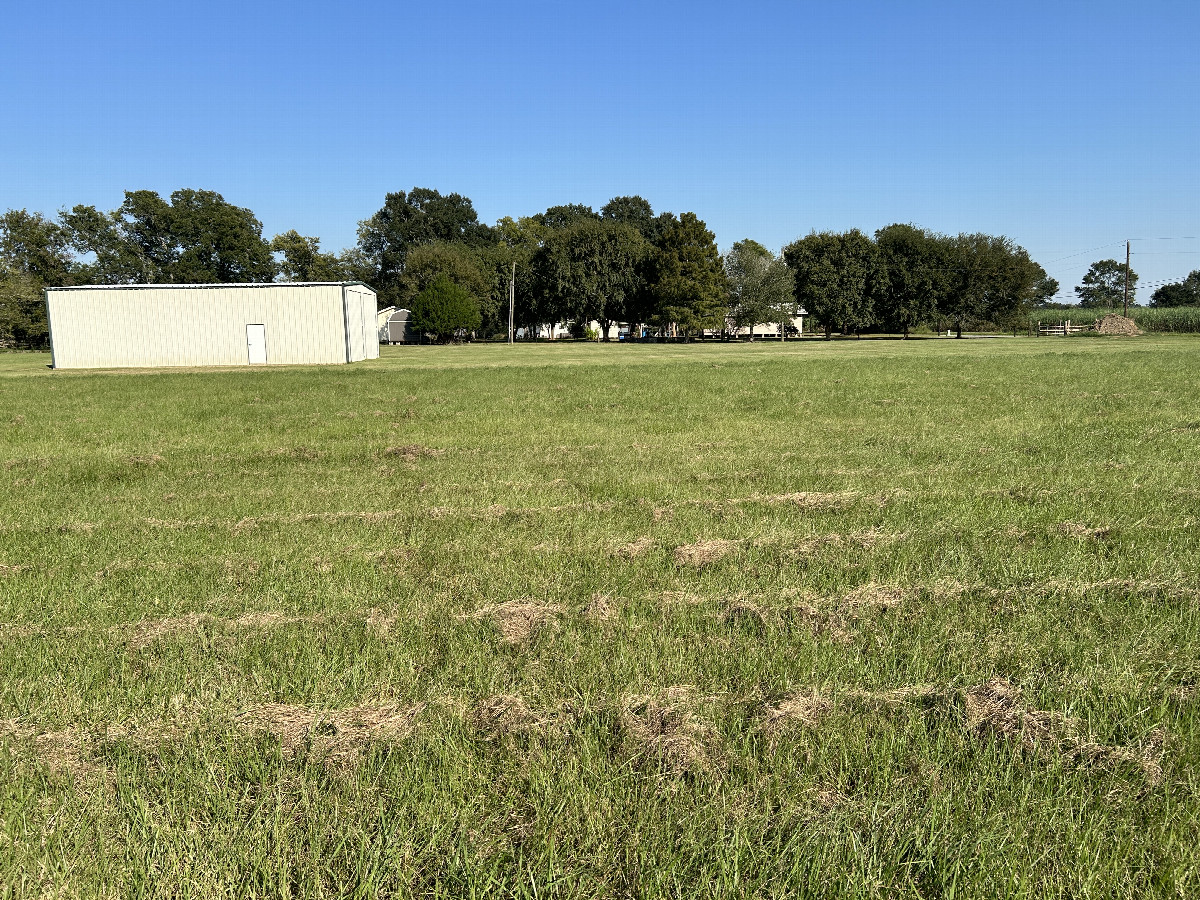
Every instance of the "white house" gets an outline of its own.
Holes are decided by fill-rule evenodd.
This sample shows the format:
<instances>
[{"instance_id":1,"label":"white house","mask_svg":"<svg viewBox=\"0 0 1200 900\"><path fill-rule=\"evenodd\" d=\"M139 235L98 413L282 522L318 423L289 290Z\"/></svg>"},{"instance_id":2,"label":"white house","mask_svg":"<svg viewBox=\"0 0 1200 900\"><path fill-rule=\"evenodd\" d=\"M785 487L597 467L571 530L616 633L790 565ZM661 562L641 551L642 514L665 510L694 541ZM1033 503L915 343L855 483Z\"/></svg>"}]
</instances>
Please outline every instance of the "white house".
<instances>
[{"instance_id":1,"label":"white house","mask_svg":"<svg viewBox=\"0 0 1200 900\"><path fill-rule=\"evenodd\" d=\"M54 368L81 368L349 363L379 357L375 291L360 282L296 283L84 286L46 289L46 300Z\"/></svg>"}]
</instances>

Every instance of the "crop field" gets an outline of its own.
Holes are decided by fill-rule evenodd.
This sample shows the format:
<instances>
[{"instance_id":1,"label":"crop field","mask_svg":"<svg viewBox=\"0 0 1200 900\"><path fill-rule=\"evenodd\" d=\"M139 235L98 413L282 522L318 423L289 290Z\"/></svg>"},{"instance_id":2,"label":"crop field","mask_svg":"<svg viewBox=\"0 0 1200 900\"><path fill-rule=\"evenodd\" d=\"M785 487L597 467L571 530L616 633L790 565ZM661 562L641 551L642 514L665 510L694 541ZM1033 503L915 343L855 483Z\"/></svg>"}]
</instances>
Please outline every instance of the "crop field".
<instances>
[{"instance_id":1,"label":"crop field","mask_svg":"<svg viewBox=\"0 0 1200 900\"><path fill-rule=\"evenodd\" d=\"M381 360L338 368L51 373L46 355L0 354L0 897L659 897L1190 897L1200 889L1200 339L1153 335L1134 339L858 341L739 345L570 345L385 348Z\"/></svg>"}]
</instances>

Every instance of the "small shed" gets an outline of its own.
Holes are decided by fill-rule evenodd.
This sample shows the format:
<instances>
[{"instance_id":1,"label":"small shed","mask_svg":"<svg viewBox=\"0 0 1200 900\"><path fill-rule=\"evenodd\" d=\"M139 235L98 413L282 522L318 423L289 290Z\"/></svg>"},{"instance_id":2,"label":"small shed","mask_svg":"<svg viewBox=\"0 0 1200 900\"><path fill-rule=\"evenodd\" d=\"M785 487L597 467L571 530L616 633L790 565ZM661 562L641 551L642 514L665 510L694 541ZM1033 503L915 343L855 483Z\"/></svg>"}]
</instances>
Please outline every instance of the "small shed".
<instances>
[{"instance_id":1,"label":"small shed","mask_svg":"<svg viewBox=\"0 0 1200 900\"><path fill-rule=\"evenodd\" d=\"M334 364L379 358L379 344L376 328L376 293L362 282L207 284L160 284L47 288L46 300L54 368L271 365L276 364Z\"/></svg>"},{"instance_id":2,"label":"small shed","mask_svg":"<svg viewBox=\"0 0 1200 900\"><path fill-rule=\"evenodd\" d=\"M402 308L393 312L388 316L382 336L383 340L390 344L407 343L417 340L417 337L409 326L410 310Z\"/></svg>"}]
</instances>

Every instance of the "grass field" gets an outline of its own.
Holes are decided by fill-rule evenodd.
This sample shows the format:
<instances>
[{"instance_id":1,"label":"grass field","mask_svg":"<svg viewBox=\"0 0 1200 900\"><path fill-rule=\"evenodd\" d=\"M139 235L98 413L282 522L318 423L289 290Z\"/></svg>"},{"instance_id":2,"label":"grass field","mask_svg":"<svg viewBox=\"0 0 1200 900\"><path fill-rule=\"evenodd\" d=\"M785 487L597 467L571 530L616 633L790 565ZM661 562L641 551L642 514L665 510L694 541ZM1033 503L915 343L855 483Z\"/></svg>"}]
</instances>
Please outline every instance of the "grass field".
<instances>
[{"instance_id":1,"label":"grass field","mask_svg":"<svg viewBox=\"0 0 1200 900\"><path fill-rule=\"evenodd\" d=\"M797 345L386 348L380 361L330 368L102 373L48 372L44 355L0 356L0 898L63 896L535 896L1190 897L1200 893L1200 341L1179 336L1129 339L815 342Z\"/></svg>"}]
</instances>

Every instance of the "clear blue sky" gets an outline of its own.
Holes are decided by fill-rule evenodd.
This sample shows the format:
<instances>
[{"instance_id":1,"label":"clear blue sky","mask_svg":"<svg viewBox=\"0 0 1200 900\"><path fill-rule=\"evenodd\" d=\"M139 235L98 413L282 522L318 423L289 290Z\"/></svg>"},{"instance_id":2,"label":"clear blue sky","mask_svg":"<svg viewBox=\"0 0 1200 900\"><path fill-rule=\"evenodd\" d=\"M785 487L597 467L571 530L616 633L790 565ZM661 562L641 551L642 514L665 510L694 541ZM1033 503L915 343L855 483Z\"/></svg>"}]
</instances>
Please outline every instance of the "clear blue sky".
<instances>
[{"instance_id":1,"label":"clear blue sky","mask_svg":"<svg viewBox=\"0 0 1200 900\"><path fill-rule=\"evenodd\" d=\"M576 201L598 207L616 194L642 194L658 210L695 211L714 230L722 249L747 236L775 248L814 229L875 229L896 220L948 232L1004 233L1026 247L1069 291L1093 260L1122 255L1129 236L1142 282L1183 277L1200 262L1200 2L1109 2L511 3L68 3L8 3L0 38L0 206L52 212L79 202L114 209L126 189L207 188L257 212L268 235L294 227L335 251L354 242L357 222L380 207L385 192L423 186L469 195L484 222Z\"/></svg>"}]
</instances>

